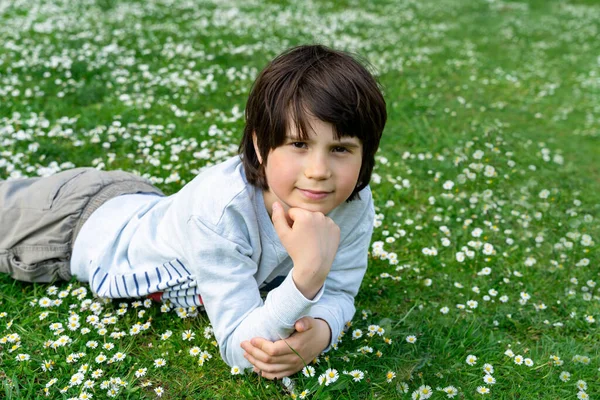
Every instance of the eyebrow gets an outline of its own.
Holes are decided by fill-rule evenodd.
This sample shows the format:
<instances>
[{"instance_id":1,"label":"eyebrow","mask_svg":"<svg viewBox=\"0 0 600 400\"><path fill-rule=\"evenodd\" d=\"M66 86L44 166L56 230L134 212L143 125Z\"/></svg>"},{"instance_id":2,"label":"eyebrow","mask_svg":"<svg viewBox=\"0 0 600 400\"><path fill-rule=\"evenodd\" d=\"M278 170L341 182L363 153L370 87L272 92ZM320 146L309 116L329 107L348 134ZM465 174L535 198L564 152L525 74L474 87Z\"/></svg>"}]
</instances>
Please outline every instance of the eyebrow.
<instances>
[{"instance_id":1,"label":"eyebrow","mask_svg":"<svg viewBox=\"0 0 600 400\"><path fill-rule=\"evenodd\" d=\"M336 141L335 140L334 145L340 145L352 148L358 148L360 147L360 143L356 143L356 142L349 139L344 140L344 138L340 139L342 140ZM303 140L302 138L295 136L290 135L286 135L287 140L306 142L310 142L313 140Z\"/></svg>"},{"instance_id":2,"label":"eyebrow","mask_svg":"<svg viewBox=\"0 0 600 400\"><path fill-rule=\"evenodd\" d=\"M353 141L339 141L340 144L347 147L355 148L359 148L360 146L361 145Z\"/></svg>"}]
</instances>

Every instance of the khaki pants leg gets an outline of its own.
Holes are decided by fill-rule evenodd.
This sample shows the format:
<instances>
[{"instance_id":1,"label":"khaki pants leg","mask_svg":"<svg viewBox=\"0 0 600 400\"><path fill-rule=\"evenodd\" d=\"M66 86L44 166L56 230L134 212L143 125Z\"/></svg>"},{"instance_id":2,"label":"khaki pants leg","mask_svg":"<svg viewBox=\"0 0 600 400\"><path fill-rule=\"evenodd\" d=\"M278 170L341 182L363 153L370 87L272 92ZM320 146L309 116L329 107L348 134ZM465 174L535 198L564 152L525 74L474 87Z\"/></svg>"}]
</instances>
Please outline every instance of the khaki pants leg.
<instances>
[{"instance_id":1,"label":"khaki pants leg","mask_svg":"<svg viewBox=\"0 0 600 400\"><path fill-rule=\"evenodd\" d=\"M121 171L101 171L91 168L77 168L43 178L34 178L9 181L0 181L0 273L10 274L14 279L31 282L51 282L57 279L70 280L70 258L73 244L77 234L88 217L106 201L123 194L144 193L154 193L162 195L161 191L144 178Z\"/></svg>"}]
</instances>

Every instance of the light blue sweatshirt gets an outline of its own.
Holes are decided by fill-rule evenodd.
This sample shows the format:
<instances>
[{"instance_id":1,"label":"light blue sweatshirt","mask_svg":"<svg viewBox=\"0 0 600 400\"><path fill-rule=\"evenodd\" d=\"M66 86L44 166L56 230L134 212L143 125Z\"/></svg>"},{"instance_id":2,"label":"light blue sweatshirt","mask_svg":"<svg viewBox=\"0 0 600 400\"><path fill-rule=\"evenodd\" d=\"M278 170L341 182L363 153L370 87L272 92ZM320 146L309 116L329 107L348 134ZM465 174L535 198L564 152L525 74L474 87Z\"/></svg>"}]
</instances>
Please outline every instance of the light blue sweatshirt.
<instances>
[{"instance_id":1,"label":"light blue sweatshirt","mask_svg":"<svg viewBox=\"0 0 600 400\"><path fill-rule=\"evenodd\" d=\"M341 229L340 244L330 272L323 287L313 300L306 299L296 287L292 279L292 261L279 239L264 204L262 190L248 183L239 155L222 163L204 170L177 193L167 197L147 194L126 195L111 199L94 212L82 228L76 240L71 261L71 271L80 281L89 282L94 294L108 298L142 297L163 291L162 299L183 307L203 305L212 324L222 357L228 365L250 369L251 365L243 356L242 341L260 336L273 341L290 336L297 320L306 315L325 320L332 330L332 344L337 342L346 322L350 321L355 313L354 300L365 272L374 218L374 210L371 193L368 187L359 192L360 199L342 204L328 214ZM286 278L262 300L258 289L277 282L277 277Z\"/></svg>"}]
</instances>

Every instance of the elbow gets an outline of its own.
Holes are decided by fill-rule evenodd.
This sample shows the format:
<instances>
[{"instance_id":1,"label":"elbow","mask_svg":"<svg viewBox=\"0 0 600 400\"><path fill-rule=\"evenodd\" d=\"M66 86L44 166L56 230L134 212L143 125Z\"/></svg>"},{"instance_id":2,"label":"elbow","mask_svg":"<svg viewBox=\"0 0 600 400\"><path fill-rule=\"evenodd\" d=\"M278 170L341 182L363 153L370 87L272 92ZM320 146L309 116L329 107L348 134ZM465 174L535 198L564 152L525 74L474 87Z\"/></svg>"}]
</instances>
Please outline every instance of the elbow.
<instances>
[{"instance_id":1,"label":"elbow","mask_svg":"<svg viewBox=\"0 0 600 400\"><path fill-rule=\"evenodd\" d=\"M230 367L236 366L243 370L248 368L252 368L252 364L251 364L245 359L244 355L244 351L239 344L228 343L228 341L225 341L219 345L220 354L224 362Z\"/></svg>"}]
</instances>

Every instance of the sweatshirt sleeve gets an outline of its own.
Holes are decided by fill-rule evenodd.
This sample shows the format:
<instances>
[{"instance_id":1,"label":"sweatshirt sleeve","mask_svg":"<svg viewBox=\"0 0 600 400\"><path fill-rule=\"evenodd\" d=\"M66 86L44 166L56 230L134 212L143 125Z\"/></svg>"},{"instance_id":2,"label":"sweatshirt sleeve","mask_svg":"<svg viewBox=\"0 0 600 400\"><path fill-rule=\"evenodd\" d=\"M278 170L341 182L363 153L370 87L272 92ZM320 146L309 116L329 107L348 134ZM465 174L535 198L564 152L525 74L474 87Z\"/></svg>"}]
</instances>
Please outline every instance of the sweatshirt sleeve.
<instances>
[{"instance_id":1,"label":"sweatshirt sleeve","mask_svg":"<svg viewBox=\"0 0 600 400\"><path fill-rule=\"evenodd\" d=\"M337 253L328 276L325 282L323 294L316 304L311 308L309 315L315 318L323 319L329 324L331 331L331 343L327 350L338 341L346 323L352 320L355 312L354 299L359 289L367 267L368 259L368 254L373 228L374 210L371 202L365 209L358 222L350 231Z\"/></svg>"},{"instance_id":2,"label":"sweatshirt sleeve","mask_svg":"<svg viewBox=\"0 0 600 400\"><path fill-rule=\"evenodd\" d=\"M303 316L307 315L311 307L318 302L323 293L323 288L313 300L306 299L296 287L290 272L279 287L271 291L263 303L254 275L257 271L257 264L251 259L252 247L242 238L223 237L197 217L191 217L187 222L186 256L193 269L205 309L213 327L223 360L230 366L236 365L242 368L251 368L251 364L243 357L243 350L240 346L241 342L256 337L262 337L273 341L288 337L294 330L294 323Z\"/></svg>"}]
</instances>

